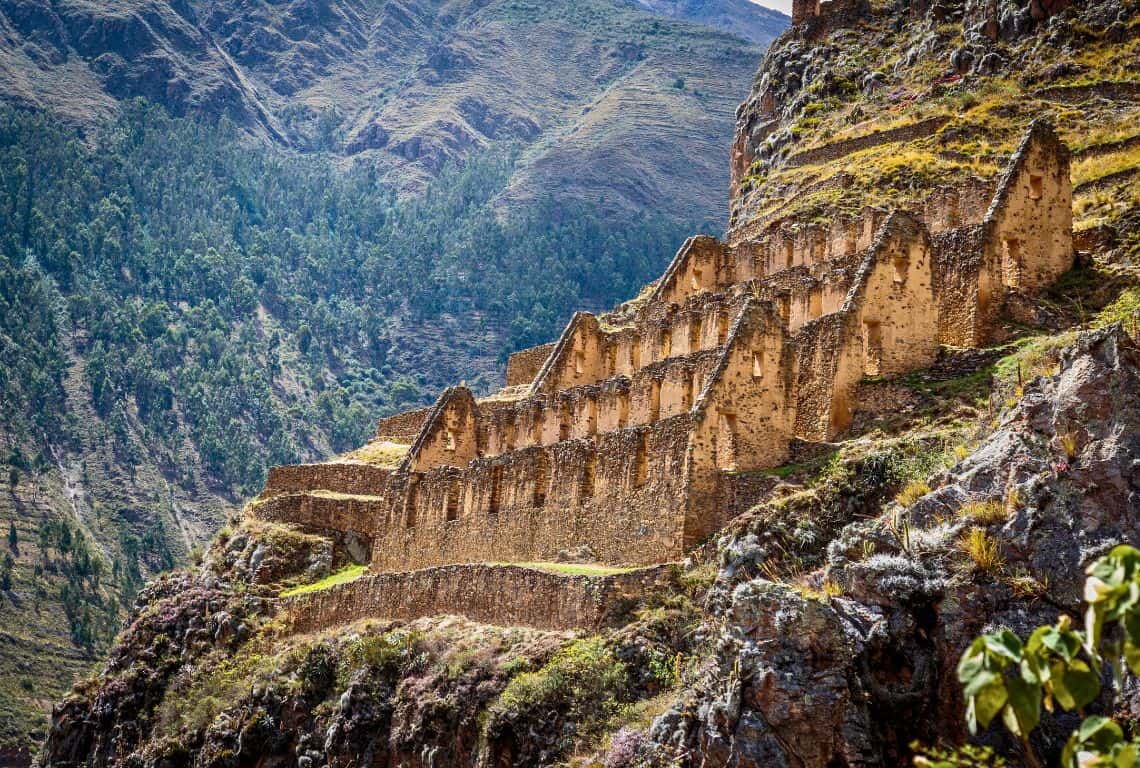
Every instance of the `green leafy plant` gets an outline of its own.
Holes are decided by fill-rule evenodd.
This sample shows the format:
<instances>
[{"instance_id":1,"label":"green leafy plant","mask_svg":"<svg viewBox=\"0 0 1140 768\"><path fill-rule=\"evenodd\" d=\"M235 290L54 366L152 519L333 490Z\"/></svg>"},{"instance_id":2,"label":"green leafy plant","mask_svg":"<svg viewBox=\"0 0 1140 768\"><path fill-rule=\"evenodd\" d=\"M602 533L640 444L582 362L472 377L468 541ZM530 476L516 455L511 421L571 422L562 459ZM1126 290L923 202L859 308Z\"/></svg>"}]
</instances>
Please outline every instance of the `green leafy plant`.
<instances>
[{"instance_id":1,"label":"green leafy plant","mask_svg":"<svg viewBox=\"0 0 1140 768\"><path fill-rule=\"evenodd\" d=\"M911 745L911 750L915 752L914 763L919 768L1005 768L1007 761L994 753L992 748L984 746L965 745L955 748L929 747L916 742Z\"/></svg>"},{"instance_id":2,"label":"green leafy plant","mask_svg":"<svg viewBox=\"0 0 1140 768\"><path fill-rule=\"evenodd\" d=\"M1119 693L1125 669L1140 675L1140 550L1121 544L1089 566L1084 591L1087 606L1084 632L1074 629L1071 618L1063 615L1055 625L1038 627L1025 642L1008 629L978 637L963 654L956 671L964 689L967 723L973 734L996 719L1021 740L1030 766L1041 765L1029 742L1029 735L1041 721L1042 711L1081 711L1101 694L1101 671L1106 667L1112 670L1115 689ZM1064 768L1088 768L1092 766L1140 766L1140 741L1125 738L1124 728L1110 718L1090 715L1069 738L1060 758ZM930 760L919 755L915 764L931 765Z\"/></svg>"}]
</instances>

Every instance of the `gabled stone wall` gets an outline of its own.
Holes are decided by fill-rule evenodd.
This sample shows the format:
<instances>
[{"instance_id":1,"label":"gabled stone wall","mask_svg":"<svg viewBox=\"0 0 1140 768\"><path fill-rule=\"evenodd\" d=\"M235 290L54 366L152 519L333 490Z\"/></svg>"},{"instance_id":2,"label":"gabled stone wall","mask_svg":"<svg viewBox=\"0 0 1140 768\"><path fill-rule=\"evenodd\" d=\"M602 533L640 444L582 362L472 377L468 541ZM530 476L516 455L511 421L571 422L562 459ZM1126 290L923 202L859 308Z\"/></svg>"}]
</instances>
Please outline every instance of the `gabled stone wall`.
<instances>
[{"instance_id":1,"label":"gabled stone wall","mask_svg":"<svg viewBox=\"0 0 1140 768\"><path fill-rule=\"evenodd\" d=\"M469 389L461 386L447 389L425 422L424 427L409 451L405 462L412 471L422 471L428 468L444 465L461 466L478 456L478 430L475 400Z\"/></svg>"},{"instance_id":2,"label":"gabled stone wall","mask_svg":"<svg viewBox=\"0 0 1140 768\"><path fill-rule=\"evenodd\" d=\"M753 299L746 304L730 333L725 352L718 360L716 369L708 376L694 408L694 425L688 449L690 485L685 520L685 547L694 547L726 522L729 509L719 504L723 493L721 484L724 473L753 470L775 466L785 461L794 426L792 394L793 359L785 342L786 330L776 308L769 303Z\"/></svg>"},{"instance_id":3,"label":"gabled stone wall","mask_svg":"<svg viewBox=\"0 0 1140 768\"><path fill-rule=\"evenodd\" d=\"M988 244L992 250L990 267L1000 275L1000 284L1014 290L1035 291L1048 286L1072 266L1072 195L1070 179L1070 153L1047 122L1036 121L1014 155L1011 166L1000 182L996 196L986 216L986 221L992 223L992 238Z\"/></svg>"},{"instance_id":4,"label":"gabled stone wall","mask_svg":"<svg viewBox=\"0 0 1140 768\"><path fill-rule=\"evenodd\" d=\"M555 342L546 344L513 353L509 356L506 374L506 386L510 387L531 384L555 347Z\"/></svg>"},{"instance_id":5,"label":"gabled stone wall","mask_svg":"<svg viewBox=\"0 0 1140 768\"><path fill-rule=\"evenodd\" d=\"M602 562L642 564L678 559L720 527L753 486L748 475L788 460L792 440L828 441L850 425L862 379L897 376L932 365L939 344L979 345L990 335L1009 293L1038 290L1072 265L1068 153L1045 124L1034 125L999 182L974 179L933 191L918 210L887 212L872 208L828 224L777 221L734 236L730 246L708 237L692 238L683 245L649 300L608 317L577 313L557 342L513 356L506 390L479 402L465 386L448 389L433 408L382 421L380 432L412 443L398 470L303 467L275 469L256 514L309 527L365 532L373 538L372 567L383 572L467 562L544 560L583 546Z\"/></svg>"}]
</instances>

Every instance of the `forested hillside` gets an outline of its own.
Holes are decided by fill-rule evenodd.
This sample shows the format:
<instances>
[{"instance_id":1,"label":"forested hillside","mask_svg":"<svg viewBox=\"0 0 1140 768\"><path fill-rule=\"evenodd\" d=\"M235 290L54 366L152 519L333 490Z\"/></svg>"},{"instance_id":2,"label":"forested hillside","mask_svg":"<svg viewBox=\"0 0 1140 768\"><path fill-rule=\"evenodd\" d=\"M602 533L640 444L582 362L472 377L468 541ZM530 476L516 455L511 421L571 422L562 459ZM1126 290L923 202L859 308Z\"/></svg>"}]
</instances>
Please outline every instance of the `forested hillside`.
<instances>
[{"instance_id":1,"label":"forested hillside","mask_svg":"<svg viewBox=\"0 0 1140 768\"><path fill-rule=\"evenodd\" d=\"M786 26L787 17L743 0L689 0L684 4L652 2L646 7L629 0L173 0L25 0L0 4L0 98L11 103L48 109L80 125L112 113L122 101L141 96L173 113L213 121L223 115L268 142L304 151L327 151L348 156L369 155L387 179L402 190L418 192L451 161L461 161L504 141L517 141L527 152L513 174L510 200L530 204L554 188L563 196L632 216L649 206L684 217L693 209L720 214L726 179L723 158L731 132L731 119L765 45Z\"/></svg>"},{"instance_id":2,"label":"forested hillside","mask_svg":"<svg viewBox=\"0 0 1140 768\"><path fill-rule=\"evenodd\" d=\"M492 209L517 163L517 150L507 143L443 172L422 196L399 200L367 161L342 169L329 156L288 154L252 142L233 125L212 126L167 116L163 109L138 103L84 137L45 114L0 110L0 238L0 401L8 491L0 502L0 522L18 527L12 590L0 602L0 613L10 618L30 609L24 597L37 594L36 609L56 614L64 640L92 650L111 638L121 610L145 574L174 564L221 524L226 508L260 488L267 465L328 456L363 442L381 414L430 402L443 381L462 377L484 390L498 384L507 351L550 338L575 306L605 307L628 296L667 260L687 229L700 225L649 213L636 222L612 222L551 200L502 218ZM19 692L4 731L15 738L27 719ZM62 610L82 590L87 611ZM41 694L50 699L71 681L65 676Z\"/></svg>"}]
</instances>

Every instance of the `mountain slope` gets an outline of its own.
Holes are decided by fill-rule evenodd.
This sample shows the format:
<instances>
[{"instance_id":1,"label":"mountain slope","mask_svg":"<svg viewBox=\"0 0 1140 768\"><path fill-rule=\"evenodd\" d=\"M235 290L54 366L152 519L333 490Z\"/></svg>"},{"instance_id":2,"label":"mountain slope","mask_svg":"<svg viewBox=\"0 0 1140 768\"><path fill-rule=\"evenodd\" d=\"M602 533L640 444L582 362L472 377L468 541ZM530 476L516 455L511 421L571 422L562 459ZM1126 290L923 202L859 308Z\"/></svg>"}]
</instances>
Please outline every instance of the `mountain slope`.
<instances>
[{"instance_id":1,"label":"mountain slope","mask_svg":"<svg viewBox=\"0 0 1140 768\"><path fill-rule=\"evenodd\" d=\"M781 32L788 22L785 14L746 0L635 0L640 6L654 13L695 22L726 32L747 38L759 44L766 46Z\"/></svg>"},{"instance_id":2,"label":"mountain slope","mask_svg":"<svg viewBox=\"0 0 1140 768\"><path fill-rule=\"evenodd\" d=\"M1115 225L1115 234L1130 240L1136 214L1135 173L1140 166L1135 125L1140 117L1140 20L1135 2L1077 4L1053 18L1036 2L996 7L974 2L912 5L905 20L876 3L849 2L783 38L767 52L749 98L740 110L733 156L733 226L754 229L797 214L824 219L860 211L864 205L921 207L932 186L960 184L970 176L991 180L1009 158L1031 120L1047 116L1074 152L1074 214L1077 233L1107 224ZM1048 6L1060 11L1070 4L1059 2Z\"/></svg>"},{"instance_id":3,"label":"mountain slope","mask_svg":"<svg viewBox=\"0 0 1140 768\"><path fill-rule=\"evenodd\" d=\"M175 115L226 116L258 135L293 148L330 150L348 155L373 154L403 191L418 191L448 163L500 141L515 140L529 148L513 188L523 198L551 191L550 168L583 168L581 181L556 174L552 190L592 202L602 197L618 211L630 212L652 200L679 216L695 210L712 221L722 190L723 165L710 161L722 151L724 121L762 50L743 38L770 40L786 18L758 8L738 36L714 32L708 27L662 18L618 0L542 3L463 0L292 0L288 3L142 0L108 4L23 0L0 7L0 96L9 101L49 108L75 119L108 112L118 100L139 96L164 105ZM637 156L648 145L697 160L686 168L659 173L659 158ZM669 9L665 13L703 21L707 14ZM768 30L767 37L754 34L758 22Z\"/></svg>"}]
</instances>

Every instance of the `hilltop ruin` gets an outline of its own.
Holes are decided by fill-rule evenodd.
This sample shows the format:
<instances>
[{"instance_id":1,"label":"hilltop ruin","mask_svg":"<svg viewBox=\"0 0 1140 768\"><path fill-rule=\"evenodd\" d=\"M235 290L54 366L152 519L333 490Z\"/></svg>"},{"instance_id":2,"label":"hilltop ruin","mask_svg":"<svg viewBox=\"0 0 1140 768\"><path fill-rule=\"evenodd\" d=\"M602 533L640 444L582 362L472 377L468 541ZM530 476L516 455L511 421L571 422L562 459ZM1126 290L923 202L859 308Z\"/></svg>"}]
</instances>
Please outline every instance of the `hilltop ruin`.
<instances>
[{"instance_id":1,"label":"hilltop ruin","mask_svg":"<svg viewBox=\"0 0 1140 768\"><path fill-rule=\"evenodd\" d=\"M481 399L464 386L448 388L433 407L381 420L375 444L399 459L384 466L359 460L273 468L263 495L250 509L259 518L337 534L383 575L458 564L549 561L568 551L585 551L601 563L645 566L675 561L755 501L758 473L787 462L792 441L829 441L849 426L858 407L857 385L866 378L894 377L931 366L940 346L975 347L987 342L1010 299L1044 289L1073 264L1069 152L1046 122L1032 125L1001 176L990 180L968 178L955 188L932 189L921 209L889 211L868 207L857 216L828 222L791 220L777 215L734 228L724 242L702 235L686 242L659 281L637 300L606 316L577 313L556 342L514 354L508 363L506 389ZM448 599L431 588L433 610Z\"/></svg>"}]
</instances>

